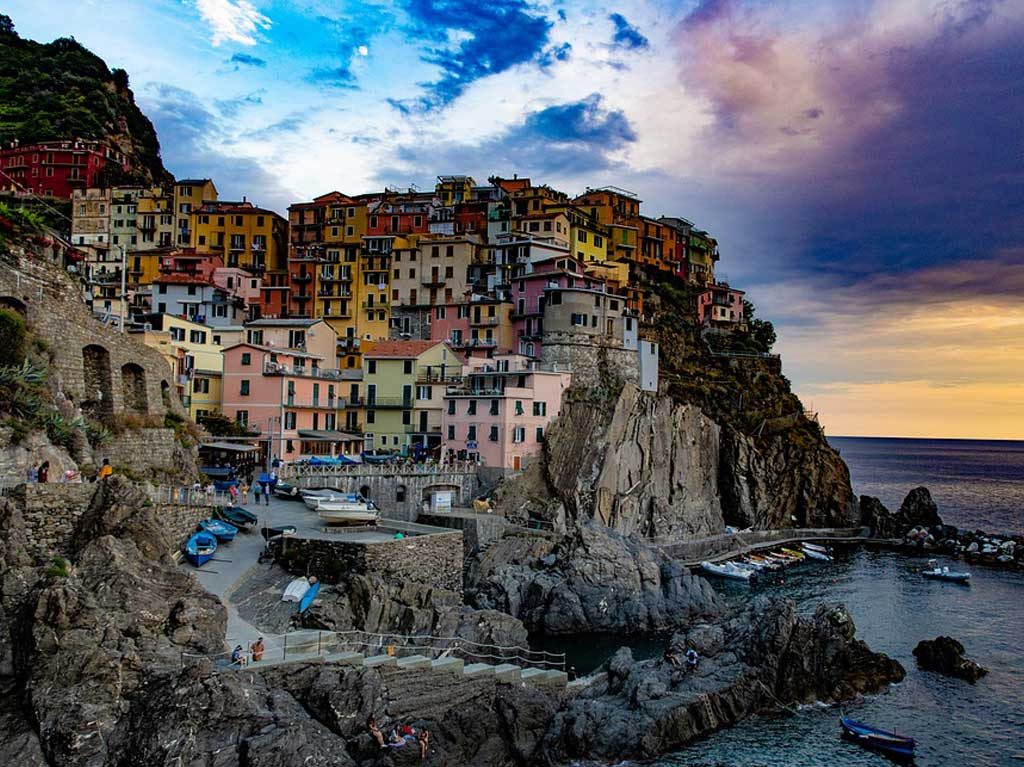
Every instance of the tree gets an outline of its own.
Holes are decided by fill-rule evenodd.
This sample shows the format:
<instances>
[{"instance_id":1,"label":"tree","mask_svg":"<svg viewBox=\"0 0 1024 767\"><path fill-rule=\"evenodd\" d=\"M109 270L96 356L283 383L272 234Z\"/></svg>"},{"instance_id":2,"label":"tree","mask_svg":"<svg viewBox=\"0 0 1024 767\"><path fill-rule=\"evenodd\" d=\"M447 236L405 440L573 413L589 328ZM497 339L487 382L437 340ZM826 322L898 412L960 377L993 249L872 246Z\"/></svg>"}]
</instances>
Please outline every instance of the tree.
<instances>
[{"instance_id":1,"label":"tree","mask_svg":"<svg viewBox=\"0 0 1024 767\"><path fill-rule=\"evenodd\" d=\"M752 302L744 299L743 304L750 338L754 345L763 353L769 353L777 339L777 335L772 322L756 318L756 308Z\"/></svg>"}]
</instances>

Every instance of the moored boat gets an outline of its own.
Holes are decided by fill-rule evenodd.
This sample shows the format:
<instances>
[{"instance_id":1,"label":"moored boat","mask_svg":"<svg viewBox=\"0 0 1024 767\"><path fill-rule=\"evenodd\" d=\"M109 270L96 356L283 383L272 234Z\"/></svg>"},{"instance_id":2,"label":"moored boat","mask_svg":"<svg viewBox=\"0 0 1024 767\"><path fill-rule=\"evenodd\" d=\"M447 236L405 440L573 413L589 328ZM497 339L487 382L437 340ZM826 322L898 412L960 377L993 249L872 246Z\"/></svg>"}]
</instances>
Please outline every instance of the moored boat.
<instances>
[{"instance_id":1,"label":"moored boat","mask_svg":"<svg viewBox=\"0 0 1024 767\"><path fill-rule=\"evenodd\" d=\"M297 531L297 527L290 525L284 525L286 526L263 527L260 531L262 536L268 541L277 538L294 536Z\"/></svg>"},{"instance_id":2,"label":"moored boat","mask_svg":"<svg viewBox=\"0 0 1024 767\"><path fill-rule=\"evenodd\" d=\"M250 528L258 523L258 517L254 514L243 508L237 507L225 507L220 510L220 514L224 517L226 521L238 528Z\"/></svg>"},{"instance_id":3,"label":"moored boat","mask_svg":"<svg viewBox=\"0 0 1024 767\"><path fill-rule=\"evenodd\" d=\"M804 552L791 549L787 548L782 548L781 551L786 555L798 560L803 560L806 556Z\"/></svg>"},{"instance_id":4,"label":"moored boat","mask_svg":"<svg viewBox=\"0 0 1024 767\"><path fill-rule=\"evenodd\" d=\"M865 747L883 752L890 756L905 759L913 758L916 745L916 741L912 738L876 728L842 715L840 722L844 736Z\"/></svg>"},{"instance_id":5,"label":"moored boat","mask_svg":"<svg viewBox=\"0 0 1024 767\"><path fill-rule=\"evenodd\" d=\"M827 547L817 544L806 542L801 543L803 550L811 550L826 554L829 553L829 549Z\"/></svg>"},{"instance_id":6,"label":"moored boat","mask_svg":"<svg viewBox=\"0 0 1024 767\"><path fill-rule=\"evenodd\" d=\"M360 523L364 524L376 522L379 512L375 505L358 494L349 494L339 498L327 500L317 498L315 508L322 520L329 524L345 524Z\"/></svg>"},{"instance_id":7,"label":"moored boat","mask_svg":"<svg viewBox=\"0 0 1024 767\"><path fill-rule=\"evenodd\" d=\"M781 569L783 565L779 562L767 557L751 554L746 557L746 560L762 566L763 569L772 571L776 571Z\"/></svg>"},{"instance_id":8,"label":"moored boat","mask_svg":"<svg viewBox=\"0 0 1024 767\"><path fill-rule=\"evenodd\" d=\"M701 567L704 572L721 577L735 580L750 581L754 576L754 571L738 567L733 564L728 562L720 564L715 564L707 561L701 562Z\"/></svg>"},{"instance_id":9,"label":"moored boat","mask_svg":"<svg viewBox=\"0 0 1024 767\"><path fill-rule=\"evenodd\" d=\"M217 540L213 534L203 531L192 534L186 543L185 548L185 554L188 561L196 567L200 567L212 558L216 552L217 546Z\"/></svg>"},{"instance_id":10,"label":"moored boat","mask_svg":"<svg viewBox=\"0 0 1024 767\"><path fill-rule=\"evenodd\" d=\"M815 560L829 562L834 558L828 554L819 550L805 548L804 553L806 557Z\"/></svg>"},{"instance_id":11,"label":"moored boat","mask_svg":"<svg viewBox=\"0 0 1024 767\"><path fill-rule=\"evenodd\" d=\"M210 518L203 520L198 524L200 528L216 537L217 541L224 543L232 541L238 533L238 528L231 524L222 520Z\"/></svg>"},{"instance_id":12,"label":"moored boat","mask_svg":"<svg viewBox=\"0 0 1024 767\"><path fill-rule=\"evenodd\" d=\"M969 583L971 576L970 572L965 572L951 571L948 566L940 567L932 559L929 563L931 568L922 572L923 577L930 579L964 584Z\"/></svg>"}]
</instances>

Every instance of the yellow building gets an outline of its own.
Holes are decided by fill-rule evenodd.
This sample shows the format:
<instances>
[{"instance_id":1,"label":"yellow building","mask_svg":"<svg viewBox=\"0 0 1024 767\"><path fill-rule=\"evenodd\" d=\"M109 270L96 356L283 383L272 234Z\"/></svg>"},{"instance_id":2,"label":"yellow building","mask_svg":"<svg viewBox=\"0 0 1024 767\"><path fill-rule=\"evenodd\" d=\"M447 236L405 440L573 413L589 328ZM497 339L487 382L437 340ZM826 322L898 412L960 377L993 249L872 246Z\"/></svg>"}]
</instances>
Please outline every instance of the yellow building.
<instances>
[{"instance_id":1,"label":"yellow building","mask_svg":"<svg viewBox=\"0 0 1024 767\"><path fill-rule=\"evenodd\" d=\"M138 231L137 250L150 250L171 247L175 242L175 223L176 219L173 190L157 186L143 189L140 193L136 202L136 227Z\"/></svg>"},{"instance_id":2,"label":"yellow building","mask_svg":"<svg viewBox=\"0 0 1024 767\"><path fill-rule=\"evenodd\" d=\"M471 176L461 175L445 175L437 177L438 181L435 187L435 193L442 206L452 206L470 199L473 187L477 184Z\"/></svg>"},{"instance_id":3,"label":"yellow building","mask_svg":"<svg viewBox=\"0 0 1024 767\"><path fill-rule=\"evenodd\" d=\"M127 277L129 285L134 287L150 285L160 276L161 260L172 252L172 248L156 250L130 250L127 255Z\"/></svg>"},{"instance_id":4,"label":"yellow building","mask_svg":"<svg viewBox=\"0 0 1024 767\"><path fill-rule=\"evenodd\" d=\"M364 240L364 247L359 256L360 264L355 323L356 337L366 341L371 340L375 341L388 338L390 330L390 290L391 246L397 242L403 247L409 247L403 237L368 237Z\"/></svg>"},{"instance_id":5,"label":"yellow building","mask_svg":"<svg viewBox=\"0 0 1024 767\"><path fill-rule=\"evenodd\" d=\"M149 317L147 323L139 333L143 342L161 352L167 361L177 386L179 395L191 418L197 422L205 416L220 410L222 398L223 365L222 346L214 342L214 328L169 314L156 314Z\"/></svg>"},{"instance_id":6,"label":"yellow building","mask_svg":"<svg viewBox=\"0 0 1024 767\"><path fill-rule=\"evenodd\" d=\"M183 179L175 183L173 195L174 229L175 233L174 244L181 247L191 246L192 241L192 212L201 207L204 203L218 200L218 194L212 179Z\"/></svg>"},{"instance_id":7,"label":"yellow building","mask_svg":"<svg viewBox=\"0 0 1024 767\"><path fill-rule=\"evenodd\" d=\"M413 444L435 449L440 447L444 387L461 372L462 359L447 343L427 340L393 341L379 342L363 355L363 379L365 390L364 437L367 450L407 452Z\"/></svg>"},{"instance_id":8,"label":"yellow building","mask_svg":"<svg viewBox=\"0 0 1024 767\"><path fill-rule=\"evenodd\" d=\"M199 209L192 211L191 246L199 253L211 253L223 256L224 266L243 268L261 277L265 272L282 271L287 268L287 220L270 210L259 208L247 201L237 202L205 202Z\"/></svg>"}]
</instances>

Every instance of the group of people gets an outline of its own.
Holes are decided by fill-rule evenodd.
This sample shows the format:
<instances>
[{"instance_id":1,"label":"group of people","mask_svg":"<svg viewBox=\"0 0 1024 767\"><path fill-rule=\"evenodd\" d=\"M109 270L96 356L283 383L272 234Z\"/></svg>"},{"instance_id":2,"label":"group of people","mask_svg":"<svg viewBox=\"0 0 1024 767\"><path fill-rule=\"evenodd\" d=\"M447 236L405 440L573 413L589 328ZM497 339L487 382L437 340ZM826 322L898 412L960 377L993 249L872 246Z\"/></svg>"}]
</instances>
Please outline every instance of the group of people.
<instances>
[{"instance_id":1,"label":"group of people","mask_svg":"<svg viewBox=\"0 0 1024 767\"><path fill-rule=\"evenodd\" d=\"M374 717L370 716L367 722L367 728L369 733L378 744L381 749L388 748L401 748L412 742L419 744L421 760L425 760L429 752L430 732L424 728L417 729L409 725L398 724L394 728L389 737L386 737L376 722Z\"/></svg>"},{"instance_id":2,"label":"group of people","mask_svg":"<svg viewBox=\"0 0 1024 767\"><path fill-rule=\"evenodd\" d=\"M248 654L246 654L241 644L237 645L231 652L231 665L241 668L247 666L250 661L259 663L262 659L266 649L263 637L260 637L250 645Z\"/></svg>"},{"instance_id":3,"label":"group of people","mask_svg":"<svg viewBox=\"0 0 1024 767\"><path fill-rule=\"evenodd\" d=\"M265 504L269 505L271 496L276 488L278 480L276 472L272 471L267 476L269 480L257 482L254 487L254 503L259 506L261 495ZM247 498L248 487L247 485L244 493Z\"/></svg>"},{"instance_id":4,"label":"group of people","mask_svg":"<svg viewBox=\"0 0 1024 767\"><path fill-rule=\"evenodd\" d=\"M33 464L28 467L26 479L29 484L46 484L50 480L50 463L47 459L37 465ZM108 457L103 459L93 478L93 481L104 480L113 474L113 468ZM81 473L74 469L67 469L59 477L59 482L70 483L79 483L83 480Z\"/></svg>"},{"instance_id":5,"label":"group of people","mask_svg":"<svg viewBox=\"0 0 1024 767\"><path fill-rule=\"evenodd\" d=\"M666 649L665 656L665 660L671 665L678 668L684 667L687 672L696 670L699 664L699 655L696 650L689 647L681 657L676 648L670 646Z\"/></svg>"}]
</instances>

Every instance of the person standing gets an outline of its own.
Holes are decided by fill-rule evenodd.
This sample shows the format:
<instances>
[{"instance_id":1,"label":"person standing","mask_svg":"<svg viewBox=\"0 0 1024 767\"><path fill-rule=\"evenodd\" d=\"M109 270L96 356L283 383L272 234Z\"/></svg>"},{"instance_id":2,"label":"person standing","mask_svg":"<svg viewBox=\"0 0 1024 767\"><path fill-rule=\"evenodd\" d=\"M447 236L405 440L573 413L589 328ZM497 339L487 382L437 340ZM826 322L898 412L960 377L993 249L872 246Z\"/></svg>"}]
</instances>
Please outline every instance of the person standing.
<instances>
[{"instance_id":1,"label":"person standing","mask_svg":"<svg viewBox=\"0 0 1024 767\"><path fill-rule=\"evenodd\" d=\"M104 458L97 475L98 479L104 480L112 475L113 471L109 458Z\"/></svg>"},{"instance_id":2,"label":"person standing","mask_svg":"<svg viewBox=\"0 0 1024 767\"><path fill-rule=\"evenodd\" d=\"M39 471L37 466L33 462L29 467L27 471L27 480L29 484L34 484L38 482Z\"/></svg>"},{"instance_id":3,"label":"person standing","mask_svg":"<svg viewBox=\"0 0 1024 767\"><path fill-rule=\"evenodd\" d=\"M50 466L49 461L45 461L39 466L38 473L38 481L41 485L47 483L48 479L48 474Z\"/></svg>"},{"instance_id":4,"label":"person standing","mask_svg":"<svg viewBox=\"0 0 1024 767\"><path fill-rule=\"evenodd\" d=\"M240 486L239 490L241 499L242 506L249 504L248 503L249 486L247 482L243 481Z\"/></svg>"},{"instance_id":5,"label":"person standing","mask_svg":"<svg viewBox=\"0 0 1024 767\"><path fill-rule=\"evenodd\" d=\"M263 491L265 504L269 507L271 496L272 486L272 482L267 482L263 484Z\"/></svg>"}]
</instances>

